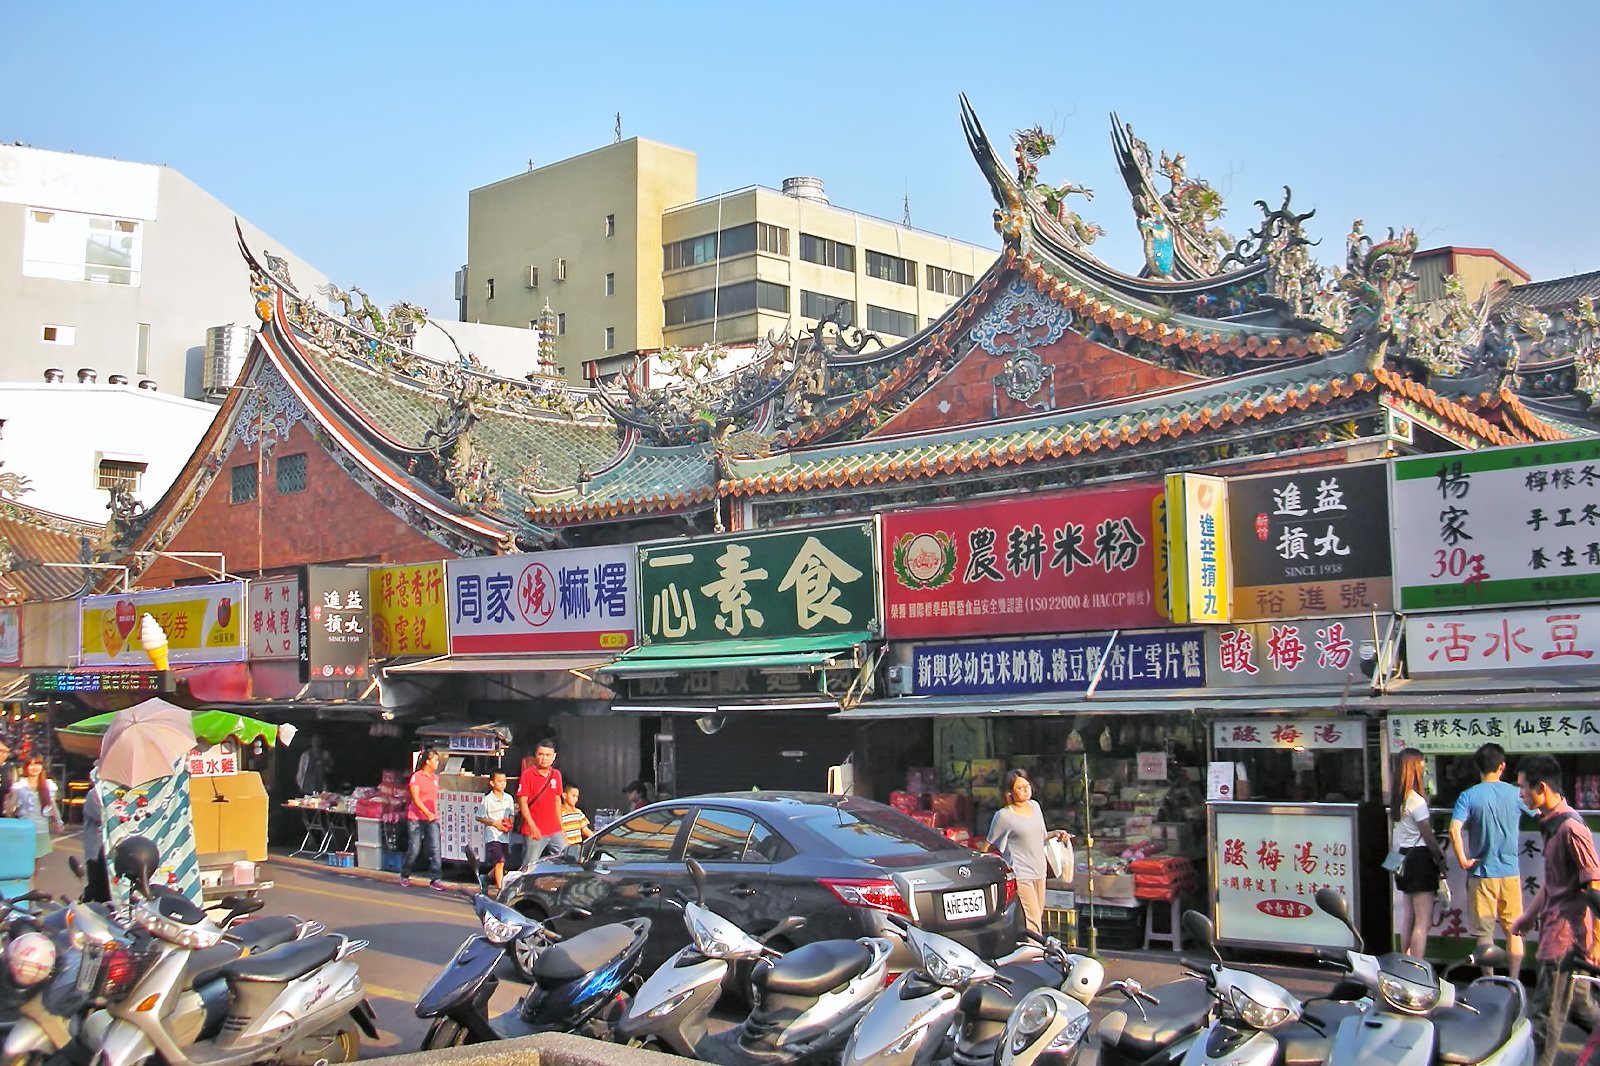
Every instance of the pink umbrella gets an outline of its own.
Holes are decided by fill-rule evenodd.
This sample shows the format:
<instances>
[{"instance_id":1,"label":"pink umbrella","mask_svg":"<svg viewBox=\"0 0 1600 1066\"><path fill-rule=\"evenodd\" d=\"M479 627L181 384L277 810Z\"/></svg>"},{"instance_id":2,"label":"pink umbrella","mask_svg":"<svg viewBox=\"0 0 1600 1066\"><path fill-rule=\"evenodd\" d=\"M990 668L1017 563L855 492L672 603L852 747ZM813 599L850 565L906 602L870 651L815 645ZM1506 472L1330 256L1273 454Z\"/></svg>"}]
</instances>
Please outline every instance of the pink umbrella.
<instances>
[{"instance_id":1,"label":"pink umbrella","mask_svg":"<svg viewBox=\"0 0 1600 1066\"><path fill-rule=\"evenodd\" d=\"M155 698L119 712L104 736L97 768L99 779L132 788L173 773L178 759L193 749L196 743L191 712Z\"/></svg>"}]
</instances>

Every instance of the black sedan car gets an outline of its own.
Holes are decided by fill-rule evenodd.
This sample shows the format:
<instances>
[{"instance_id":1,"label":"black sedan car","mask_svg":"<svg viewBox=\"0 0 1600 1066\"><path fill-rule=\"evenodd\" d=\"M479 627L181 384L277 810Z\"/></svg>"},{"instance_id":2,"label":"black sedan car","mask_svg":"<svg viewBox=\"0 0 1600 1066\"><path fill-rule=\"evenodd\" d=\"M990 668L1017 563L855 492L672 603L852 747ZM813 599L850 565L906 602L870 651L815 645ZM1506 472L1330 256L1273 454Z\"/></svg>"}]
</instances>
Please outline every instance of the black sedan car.
<instances>
[{"instance_id":1,"label":"black sedan car","mask_svg":"<svg viewBox=\"0 0 1600 1066\"><path fill-rule=\"evenodd\" d=\"M583 907L592 917L559 919L554 928L563 935L631 917L646 916L654 922L643 960L646 973L690 941L680 908L672 902L693 898L694 888L683 860L694 857L707 871L707 905L759 936L789 915L804 916L807 924L790 938L772 942L780 950L819 940L879 934L891 925L889 915L903 915L922 927L954 938L988 959L1014 949L1022 926L1013 873L1000 857L975 853L885 805L867 799L818 793L753 791L664 800L635 810L559 856L544 858L525 873L508 875L499 899L522 912L543 919ZM903 893L893 874L910 889Z\"/></svg>"}]
</instances>

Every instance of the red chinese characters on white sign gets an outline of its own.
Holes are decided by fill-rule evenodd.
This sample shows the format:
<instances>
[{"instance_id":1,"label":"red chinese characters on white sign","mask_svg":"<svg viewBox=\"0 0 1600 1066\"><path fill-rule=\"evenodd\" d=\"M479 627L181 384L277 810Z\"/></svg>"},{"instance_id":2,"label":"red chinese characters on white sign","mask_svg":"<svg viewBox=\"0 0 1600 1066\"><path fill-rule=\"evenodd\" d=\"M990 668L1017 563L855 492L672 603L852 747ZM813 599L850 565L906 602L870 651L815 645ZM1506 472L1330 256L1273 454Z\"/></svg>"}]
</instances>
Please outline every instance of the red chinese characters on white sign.
<instances>
[{"instance_id":1,"label":"red chinese characters on white sign","mask_svg":"<svg viewBox=\"0 0 1600 1066\"><path fill-rule=\"evenodd\" d=\"M239 772L238 755L233 751L224 752L216 747L204 753L191 751L187 757L190 776L197 777L232 776Z\"/></svg>"},{"instance_id":2,"label":"red chinese characters on white sign","mask_svg":"<svg viewBox=\"0 0 1600 1066\"><path fill-rule=\"evenodd\" d=\"M1218 721L1213 726L1214 744L1217 749L1361 749L1364 745L1365 730L1360 720L1330 719L1291 719L1265 718L1252 721Z\"/></svg>"},{"instance_id":3,"label":"red chinese characters on white sign","mask_svg":"<svg viewBox=\"0 0 1600 1066\"><path fill-rule=\"evenodd\" d=\"M1415 616L1406 619L1407 659L1411 674L1474 672L1516 669L1600 666L1600 608L1588 604L1535 609L1491 610L1441 615Z\"/></svg>"},{"instance_id":4,"label":"red chinese characters on white sign","mask_svg":"<svg viewBox=\"0 0 1600 1066\"><path fill-rule=\"evenodd\" d=\"M1304 663L1314 663L1319 670L1343 670L1350 667L1354 646L1343 621L1323 624L1307 623L1271 624L1269 637L1258 653L1254 634L1248 629L1227 630L1220 634L1220 666L1224 673L1254 675L1260 672L1258 661L1278 672L1293 672Z\"/></svg>"}]
</instances>

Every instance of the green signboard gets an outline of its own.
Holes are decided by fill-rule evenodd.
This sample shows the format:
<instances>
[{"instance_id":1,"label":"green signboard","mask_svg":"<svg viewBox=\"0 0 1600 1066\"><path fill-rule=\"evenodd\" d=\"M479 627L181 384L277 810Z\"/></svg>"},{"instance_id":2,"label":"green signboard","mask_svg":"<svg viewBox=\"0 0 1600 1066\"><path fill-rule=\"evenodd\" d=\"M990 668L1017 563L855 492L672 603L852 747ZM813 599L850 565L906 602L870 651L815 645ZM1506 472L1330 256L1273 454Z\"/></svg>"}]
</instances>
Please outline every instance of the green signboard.
<instances>
[{"instance_id":1,"label":"green signboard","mask_svg":"<svg viewBox=\"0 0 1600 1066\"><path fill-rule=\"evenodd\" d=\"M871 631L881 633L878 608L875 524L871 520L842 525L734 535L640 546L638 559L640 596L639 628L641 644L707 642Z\"/></svg>"}]
</instances>

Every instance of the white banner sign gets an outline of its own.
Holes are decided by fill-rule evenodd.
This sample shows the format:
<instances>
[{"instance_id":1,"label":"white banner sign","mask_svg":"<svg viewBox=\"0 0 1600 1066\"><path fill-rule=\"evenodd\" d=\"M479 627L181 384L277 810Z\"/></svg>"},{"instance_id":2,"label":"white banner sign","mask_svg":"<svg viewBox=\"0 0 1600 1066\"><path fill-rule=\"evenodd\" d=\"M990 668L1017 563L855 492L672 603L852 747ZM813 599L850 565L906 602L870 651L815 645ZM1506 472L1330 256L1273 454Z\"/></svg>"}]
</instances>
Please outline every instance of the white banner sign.
<instances>
[{"instance_id":1,"label":"white banner sign","mask_svg":"<svg viewBox=\"0 0 1600 1066\"><path fill-rule=\"evenodd\" d=\"M246 619L248 656L251 660L294 660L299 656L296 617L298 599L298 578L293 576L274 579L252 580L248 588L248 610Z\"/></svg>"},{"instance_id":2,"label":"white banner sign","mask_svg":"<svg viewBox=\"0 0 1600 1066\"><path fill-rule=\"evenodd\" d=\"M1470 754L1485 742L1494 741L1514 756L1534 752L1570 753L1600 750L1600 711L1589 710L1535 711L1439 711L1426 714L1391 714L1388 721L1390 751L1395 753L1409 746L1428 754Z\"/></svg>"},{"instance_id":3,"label":"white banner sign","mask_svg":"<svg viewBox=\"0 0 1600 1066\"><path fill-rule=\"evenodd\" d=\"M441 790L438 796L441 851L442 859L449 861L465 861L465 847L472 846L481 863L484 859L484 826L476 820L482 798L482 793Z\"/></svg>"},{"instance_id":4,"label":"white banner sign","mask_svg":"<svg viewBox=\"0 0 1600 1066\"><path fill-rule=\"evenodd\" d=\"M1584 604L1564 607L1489 610L1407 617L1405 624L1407 666L1412 676L1440 673L1471 673L1530 668L1600 668L1600 605Z\"/></svg>"},{"instance_id":5,"label":"white banner sign","mask_svg":"<svg viewBox=\"0 0 1600 1066\"><path fill-rule=\"evenodd\" d=\"M636 548L626 545L450 560L446 564L447 605L451 655L494 655L622 652L636 643Z\"/></svg>"},{"instance_id":6,"label":"white banner sign","mask_svg":"<svg viewBox=\"0 0 1600 1066\"><path fill-rule=\"evenodd\" d=\"M1356 893L1356 806L1352 804L1280 805L1235 803L1211 805L1212 818L1211 861L1216 887L1215 907L1217 934L1223 940L1315 947L1343 947L1349 944L1349 932L1340 922L1315 907L1314 894L1323 887L1333 887L1344 896L1359 924Z\"/></svg>"},{"instance_id":7,"label":"white banner sign","mask_svg":"<svg viewBox=\"0 0 1600 1066\"><path fill-rule=\"evenodd\" d=\"M1406 458L1391 465L1394 567L1401 611L1600 599L1600 440L1593 439Z\"/></svg>"},{"instance_id":8,"label":"white banner sign","mask_svg":"<svg viewBox=\"0 0 1600 1066\"><path fill-rule=\"evenodd\" d=\"M1364 745L1364 721L1360 719L1297 719L1260 718L1248 721L1218 721L1213 725L1214 743L1217 749L1361 749Z\"/></svg>"}]
</instances>

